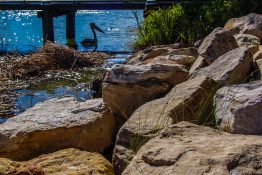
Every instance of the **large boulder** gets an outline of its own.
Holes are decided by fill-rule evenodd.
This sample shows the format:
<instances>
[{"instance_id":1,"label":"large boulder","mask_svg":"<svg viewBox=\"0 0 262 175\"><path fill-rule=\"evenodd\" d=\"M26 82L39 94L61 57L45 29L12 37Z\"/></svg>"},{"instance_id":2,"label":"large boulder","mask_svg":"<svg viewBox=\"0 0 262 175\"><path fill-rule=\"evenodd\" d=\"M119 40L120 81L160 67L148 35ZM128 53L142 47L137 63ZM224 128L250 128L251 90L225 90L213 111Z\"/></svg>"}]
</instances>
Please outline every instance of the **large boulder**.
<instances>
[{"instance_id":1,"label":"large boulder","mask_svg":"<svg viewBox=\"0 0 262 175\"><path fill-rule=\"evenodd\" d=\"M257 175L262 173L262 137L256 136L235 135L216 130L208 127L200 126L185 122L182 122L168 127L164 130L159 135L148 142L142 147L129 165L121 175L153 174L156 175L169 175L173 174L184 175L198 175L202 174L223 175L234 175L255 174Z\"/></svg>"},{"instance_id":2,"label":"large boulder","mask_svg":"<svg viewBox=\"0 0 262 175\"><path fill-rule=\"evenodd\" d=\"M78 150L70 148L72 149L67 149L59 151L38 157L26 162L18 162L12 161L8 159L0 158L0 174L3 175L61 175L74 175L72 174L79 175L106 175L104 174L110 175L114 175L114 171L112 165L102 156L96 153L92 153Z\"/></svg>"},{"instance_id":3,"label":"large boulder","mask_svg":"<svg viewBox=\"0 0 262 175\"><path fill-rule=\"evenodd\" d=\"M127 59L127 64L133 65L137 65L142 63L144 61L154 58L163 54L169 53L170 52L181 47L181 44L176 43L178 44L166 45L150 46L143 50L140 50L131 56Z\"/></svg>"},{"instance_id":4,"label":"large boulder","mask_svg":"<svg viewBox=\"0 0 262 175\"><path fill-rule=\"evenodd\" d=\"M187 67L192 65L195 61L199 54L197 49L193 47L188 47L190 48L183 48L175 49L172 51L165 53L161 55L141 62L141 64L179 64L187 66Z\"/></svg>"},{"instance_id":5,"label":"large boulder","mask_svg":"<svg viewBox=\"0 0 262 175\"><path fill-rule=\"evenodd\" d=\"M0 126L0 157L10 158L16 160L27 160L44 153L48 153L67 148L77 148L83 150L90 151L103 152L104 149L111 145L115 132L115 126L114 117L110 115L108 110L104 105L102 99L90 100L83 102L76 102L72 96L59 99L53 99L39 104L19 115L11 118Z\"/></svg>"},{"instance_id":6,"label":"large boulder","mask_svg":"<svg viewBox=\"0 0 262 175\"><path fill-rule=\"evenodd\" d=\"M215 105L216 107L215 114L217 126L221 129L232 133L245 134L253 134L262 135L262 119L261 115L262 111L262 81L252 83L228 86L222 88L217 91L215 98Z\"/></svg>"},{"instance_id":7,"label":"large boulder","mask_svg":"<svg viewBox=\"0 0 262 175\"><path fill-rule=\"evenodd\" d=\"M257 37L261 39L262 39L262 15L260 14L251 13L247 15L239 18L233 18L227 21L224 27L224 28L229 30L234 34L249 34Z\"/></svg>"},{"instance_id":8,"label":"large boulder","mask_svg":"<svg viewBox=\"0 0 262 175\"><path fill-rule=\"evenodd\" d=\"M258 37L252 35L246 34L238 34L234 35L234 36L237 42L239 47L245 47L249 48L249 49L253 56L256 52L260 51L259 50L260 40Z\"/></svg>"},{"instance_id":9,"label":"large boulder","mask_svg":"<svg viewBox=\"0 0 262 175\"><path fill-rule=\"evenodd\" d=\"M153 64L181 64L187 66L188 66L192 65L198 56L198 51L197 49L193 47L183 48L178 48L172 47L173 45L168 46L170 47L167 46L163 48L164 47L158 46L153 46L156 48L150 47L144 51L140 51L133 55L127 63L131 65ZM149 48L151 48L149 53L148 50ZM142 56L141 53L145 53Z\"/></svg>"},{"instance_id":10,"label":"large boulder","mask_svg":"<svg viewBox=\"0 0 262 175\"><path fill-rule=\"evenodd\" d=\"M201 44L198 50L199 54L204 58L209 65L213 63L215 60L229 51L238 47L238 45L234 37L231 33L231 32L225 29L219 27L219 28L214 29L204 40Z\"/></svg>"},{"instance_id":11,"label":"large boulder","mask_svg":"<svg viewBox=\"0 0 262 175\"><path fill-rule=\"evenodd\" d=\"M167 54L169 55L163 55L156 57L153 59L148 60L142 63L143 64L180 64L188 67L192 65L196 60L196 58L192 56L184 55L171 55L171 53Z\"/></svg>"},{"instance_id":12,"label":"large boulder","mask_svg":"<svg viewBox=\"0 0 262 175\"><path fill-rule=\"evenodd\" d=\"M132 65L117 65L113 66L109 72L104 80L102 93L103 99L106 104L111 110L115 114L128 119L135 109L147 102L160 97L164 95L175 85L185 81L189 78L189 74L184 66L175 64L176 65L157 64L153 65L142 65L138 66Z\"/></svg>"},{"instance_id":13,"label":"large boulder","mask_svg":"<svg viewBox=\"0 0 262 175\"><path fill-rule=\"evenodd\" d=\"M139 148L141 146L147 141L151 138L155 136L162 128L172 123L176 123L184 120L193 122L198 123L207 123L211 120L210 116L212 108L209 106L212 106L212 100L213 96L216 91L216 83L212 80L206 77L201 77L191 80L187 81L176 86L163 98L158 99L147 103L138 108L129 119L121 128L118 133L116 142L113 154L113 166L115 167L115 171L120 174L129 163L132 159Z\"/></svg>"},{"instance_id":14,"label":"large boulder","mask_svg":"<svg viewBox=\"0 0 262 175\"><path fill-rule=\"evenodd\" d=\"M213 79L218 82L221 86L224 85L234 84L241 83L245 82L249 77L251 72L251 68L253 64L253 58L248 48L241 47L232 50L221 56L213 63L207 67L200 69L194 73L191 77L192 78L198 77L201 76L207 76Z\"/></svg>"}]
</instances>

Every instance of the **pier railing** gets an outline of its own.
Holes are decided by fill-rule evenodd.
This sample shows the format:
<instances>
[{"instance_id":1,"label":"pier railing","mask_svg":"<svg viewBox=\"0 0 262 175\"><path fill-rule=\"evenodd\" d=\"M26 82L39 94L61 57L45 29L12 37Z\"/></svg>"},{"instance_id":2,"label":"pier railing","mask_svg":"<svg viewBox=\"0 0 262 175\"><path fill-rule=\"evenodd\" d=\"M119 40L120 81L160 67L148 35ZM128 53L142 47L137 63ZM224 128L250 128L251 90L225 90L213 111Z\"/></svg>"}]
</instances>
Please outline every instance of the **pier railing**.
<instances>
[{"instance_id":1,"label":"pier railing","mask_svg":"<svg viewBox=\"0 0 262 175\"><path fill-rule=\"evenodd\" d=\"M137 9L144 9L145 7L146 0L92 0L41 0L0 0L0 10L44 10L52 8L64 10L69 10L73 8L75 10L116 10Z\"/></svg>"}]
</instances>

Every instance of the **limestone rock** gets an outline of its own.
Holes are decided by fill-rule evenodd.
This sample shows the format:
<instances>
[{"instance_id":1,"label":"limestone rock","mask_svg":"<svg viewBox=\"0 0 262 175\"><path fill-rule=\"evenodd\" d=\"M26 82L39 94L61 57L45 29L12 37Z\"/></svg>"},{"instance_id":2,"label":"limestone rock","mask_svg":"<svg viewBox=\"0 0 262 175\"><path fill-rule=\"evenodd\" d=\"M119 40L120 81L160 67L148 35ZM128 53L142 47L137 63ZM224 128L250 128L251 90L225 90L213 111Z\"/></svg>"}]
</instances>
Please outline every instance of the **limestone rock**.
<instances>
[{"instance_id":1,"label":"limestone rock","mask_svg":"<svg viewBox=\"0 0 262 175\"><path fill-rule=\"evenodd\" d=\"M119 131L118 134L115 147L113 154L113 166L115 167L115 171L120 174L133 157L138 149L148 140L153 137L157 134L159 130L171 123L176 123L184 120L193 122L198 123L206 123L210 121L209 115L212 103L212 99L214 94L216 90L216 83L212 80L205 77L200 77L177 85L164 97L147 103L138 108L132 115L129 119L122 127Z\"/></svg>"},{"instance_id":2,"label":"limestone rock","mask_svg":"<svg viewBox=\"0 0 262 175\"><path fill-rule=\"evenodd\" d=\"M112 165L104 158L100 155L96 153L92 153L70 148L72 149L68 149L62 150L35 158L29 161L23 162L17 162L6 159L0 159L0 174L3 175L61 175L67 175L71 174L80 175L106 175L104 174L110 175L114 175L114 171Z\"/></svg>"},{"instance_id":3,"label":"limestone rock","mask_svg":"<svg viewBox=\"0 0 262 175\"><path fill-rule=\"evenodd\" d=\"M261 39L262 39L262 15L260 14L251 13L247 15L239 18L233 18L226 22L224 28L229 30L234 34L249 34L257 37Z\"/></svg>"},{"instance_id":4,"label":"limestone rock","mask_svg":"<svg viewBox=\"0 0 262 175\"><path fill-rule=\"evenodd\" d=\"M233 49L237 48L238 46L236 41L233 35L229 31L222 28L216 28L206 37L200 46L198 50L199 54L204 58L209 65L222 55Z\"/></svg>"},{"instance_id":5,"label":"limestone rock","mask_svg":"<svg viewBox=\"0 0 262 175\"><path fill-rule=\"evenodd\" d=\"M160 97L166 94L174 85L178 84L187 80L189 76L187 71L184 66L180 65L174 65L157 64L153 65L142 65L138 66L132 65L116 65L112 67L112 68L104 80L102 93L103 99L106 104L111 110L115 114L119 115L127 119L128 119L135 109L146 102Z\"/></svg>"},{"instance_id":6,"label":"limestone rock","mask_svg":"<svg viewBox=\"0 0 262 175\"><path fill-rule=\"evenodd\" d=\"M224 87L218 90L215 97L215 103L216 109L215 114L216 118L217 126L223 130L233 133L244 134L253 134L262 135L262 119L261 115L262 111L262 81L252 83L248 84L244 84L229 86Z\"/></svg>"},{"instance_id":7,"label":"limestone rock","mask_svg":"<svg viewBox=\"0 0 262 175\"><path fill-rule=\"evenodd\" d=\"M253 58L248 48L241 47L230 51L225 54L221 56L213 63L207 67L200 69L194 73L190 78L194 78L200 76L207 76L213 79L218 82L221 86L224 85L242 83L247 80L251 72L251 68L253 63Z\"/></svg>"},{"instance_id":8,"label":"limestone rock","mask_svg":"<svg viewBox=\"0 0 262 175\"><path fill-rule=\"evenodd\" d=\"M253 56L257 51L258 53L260 43L260 39L257 37L252 35L246 34L238 34L234 35L234 36L237 42L239 47L245 47L250 49L250 51L252 54Z\"/></svg>"},{"instance_id":9,"label":"limestone rock","mask_svg":"<svg viewBox=\"0 0 262 175\"><path fill-rule=\"evenodd\" d=\"M54 99L38 104L19 115L11 118L0 126L0 157L10 158L16 160L27 160L44 153L48 153L67 148L77 148L83 150L101 152L112 143L112 138L114 137L115 129L115 124L113 116L110 115L107 109L104 105L102 99L90 100L83 102L76 102L72 96L59 99Z\"/></svg>"},{"instance_id":10,"label":"limestone rock","mask_svg":"<svg viewBox=\"0 0 262 175\"><path fill-rule=\"evenodd\" d=\"M143 146L141 148L130 164L121 175L151 174L158 175L198 175L202 174L223 175L236 174L240 175L249 174L262 174L262 138L258 136L252 136L236 135L227 133L210 128L196 125L185 122L183 122L170 126L165 129L156 137L152 139Z\"/></svg>"}]
</instances>

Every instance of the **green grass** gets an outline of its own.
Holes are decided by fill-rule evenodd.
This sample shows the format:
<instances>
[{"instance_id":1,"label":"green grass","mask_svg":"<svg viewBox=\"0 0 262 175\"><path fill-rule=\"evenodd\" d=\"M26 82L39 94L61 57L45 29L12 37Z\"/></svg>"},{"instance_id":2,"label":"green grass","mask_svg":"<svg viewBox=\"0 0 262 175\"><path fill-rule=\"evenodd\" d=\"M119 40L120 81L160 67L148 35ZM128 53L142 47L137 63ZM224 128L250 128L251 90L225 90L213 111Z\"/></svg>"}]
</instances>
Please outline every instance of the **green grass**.
<instances>
[{"instance_id":1,"label":"green grass","mask_svg":"<svg viewBox=\"0 0 262 175\"><path fill-rule=\"evenodd\" d=\"M199 39L201 39L207 35L215 28L219 26L223 27L226 21L231 18L245 15L251 12L260 12L262 2L255 0L213 0L203 4L197 0L190 3L180 3L172 6L166 9L159 9L148 12L148 15L143 22L140 22L136 16L135 16L138 22L137 39L133 44L133 49L142 49L148 46L170 44L180 42L191 45Z\"/></svg>"}]
</instances>

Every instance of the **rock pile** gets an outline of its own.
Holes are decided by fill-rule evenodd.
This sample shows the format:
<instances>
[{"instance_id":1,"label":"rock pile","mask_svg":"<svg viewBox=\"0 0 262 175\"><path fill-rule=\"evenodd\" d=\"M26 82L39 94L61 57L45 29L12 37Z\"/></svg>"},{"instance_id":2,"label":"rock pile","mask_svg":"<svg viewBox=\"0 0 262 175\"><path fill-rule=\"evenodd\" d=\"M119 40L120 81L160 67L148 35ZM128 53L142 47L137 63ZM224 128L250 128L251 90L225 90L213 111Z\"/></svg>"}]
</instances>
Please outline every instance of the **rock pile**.
<instances>
[{"instance_id":1,"label":"rock pile","mask_svg":"<svg viewBox=\"0 0 262 175\"><path fill-rule=\"evenodd\" d=\"M39 104L32 108L0 125L0 158L0 175L7 175L14 174L18 175L75 174L118 174L129 175L146 174L162 175L181 174L185 175L216 174L262 174L262 82L261 78L262 60L262 50L260 44L262 36L262 15L250 14L243 17L229 20L223 28L217 28L198 44L198 48L190 47L184 47L180 44L150 47L144 50L139 51L129 58L126 65L115 65L107 73L102 84L102 99L95 99L84 102L77 102L70 98L54 99ZM112 165L99 154L108 153L109 146L114 147L112 158Z\"/></svg>"}]
</instances>

